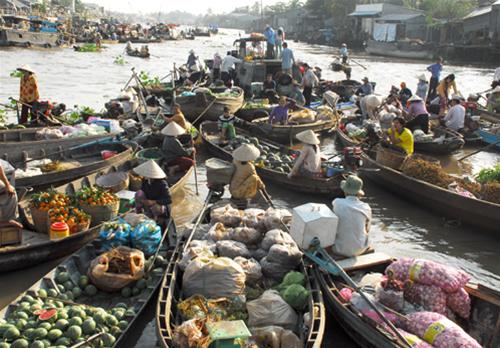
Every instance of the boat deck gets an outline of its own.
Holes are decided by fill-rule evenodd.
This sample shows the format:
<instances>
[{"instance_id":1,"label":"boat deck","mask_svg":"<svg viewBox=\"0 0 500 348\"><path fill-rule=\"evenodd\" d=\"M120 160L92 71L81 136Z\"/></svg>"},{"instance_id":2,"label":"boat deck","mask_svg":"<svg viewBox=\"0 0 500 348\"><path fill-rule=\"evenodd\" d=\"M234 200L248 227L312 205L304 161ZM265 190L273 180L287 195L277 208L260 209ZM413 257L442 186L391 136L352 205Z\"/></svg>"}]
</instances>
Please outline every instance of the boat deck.
<instances>
[{"instance_id":1,"label":"boat deck","mask_svg":"<svg viewBox=\"0 0 500 348\"><path fill-rule=\"evenodd\" d=\"M17 249L21 246L25 247L28 246L40 244L47 242L50 240L49 235L44 233L40 233L24 229L22 231L22 243L20 244L1 247L0 248L3 251L13 250Z\"/></svg>"}]
</instances>

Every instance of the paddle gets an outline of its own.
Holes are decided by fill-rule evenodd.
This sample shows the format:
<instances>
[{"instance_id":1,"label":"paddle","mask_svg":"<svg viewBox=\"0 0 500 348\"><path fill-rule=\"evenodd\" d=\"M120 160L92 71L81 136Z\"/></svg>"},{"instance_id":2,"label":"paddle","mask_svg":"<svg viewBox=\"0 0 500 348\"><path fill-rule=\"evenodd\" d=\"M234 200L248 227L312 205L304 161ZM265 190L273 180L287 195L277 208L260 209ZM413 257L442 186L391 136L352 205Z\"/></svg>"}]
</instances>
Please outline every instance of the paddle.
<instances>
[{"instance_id":1,"label":"paddle","mask_svg":"<svg viewBox=\"0 0 500 348\"><path fill-rule=\"evenodd\" d=\"M457 160L460 162L467 158L468 158L478 153L488 149L492 147L498 145L496 144L500 144L500 140L497 141L486 146L467 155L462 157L459 159Z\"/></svg>"},{"instance_id":2,"label":"paddle","mask_svg":"<svg viewBox=\"0 0 500 348\"><path fill-rule=\"evenodd\" d=\"M361 67L365 70L367 70L367 68L363 65L359 63L353 59L351 59L349 60Z\"/></svg>"},{"instance_id":3,"label":"paddle","mask_svg":"<svg viewBox=\"0 0 500 348\"><path fill-rule=\"evenodd\" d=\"M61 125L62 123L56 119L55 119L50 115L46 115L37 110L35 112L36 115L47 122L52 123L48 125ZM33 109L32 105L27 104L21 101L11 97L9 97L9 99L14 101L19 104L26 106L30 108L32 113L33 113Z\"/></svg>"},{"instance_id":4,"label":"paddle","mask_svg":"<svg viewBox=\"0 0 500 348\"><path fill-rule=\"evenodd\" d=\"M217 98L214 97L214 98L202 112L192 123L193 125L197 123L197 122L201 117L205 115L205 114L214 103L216 102Z\"/></svg>"}]
</instances>

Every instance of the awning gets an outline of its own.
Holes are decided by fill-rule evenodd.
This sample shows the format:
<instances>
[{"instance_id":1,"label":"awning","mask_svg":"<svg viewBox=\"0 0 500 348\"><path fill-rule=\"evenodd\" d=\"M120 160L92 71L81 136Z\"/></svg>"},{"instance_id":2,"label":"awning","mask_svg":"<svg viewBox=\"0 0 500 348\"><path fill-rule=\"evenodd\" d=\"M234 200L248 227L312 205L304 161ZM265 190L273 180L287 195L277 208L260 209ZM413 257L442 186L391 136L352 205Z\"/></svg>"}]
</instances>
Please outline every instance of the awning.
<instances>
[{"instance_id":1,"label":"awning","mask_svg":"<svg viewBox=\"0 0 500 348\"><path fill-rule=\"evenodd\" d=\"M349 15L349 16L360 17L370 17L378 15L382 12L381 11L377 11L373 10L374 11L356 11L350 14Z\"/></svg>"}]
</instances>

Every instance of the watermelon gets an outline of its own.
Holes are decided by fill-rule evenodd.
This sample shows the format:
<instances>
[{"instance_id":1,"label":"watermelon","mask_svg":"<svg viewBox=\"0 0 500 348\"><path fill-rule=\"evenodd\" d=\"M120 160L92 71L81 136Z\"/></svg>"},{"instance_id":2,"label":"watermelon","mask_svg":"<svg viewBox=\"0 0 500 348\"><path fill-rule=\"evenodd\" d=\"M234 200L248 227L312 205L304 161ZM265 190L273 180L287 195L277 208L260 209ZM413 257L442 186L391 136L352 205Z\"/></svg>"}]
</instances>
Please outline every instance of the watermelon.
<instances>
[{"instance_id":1,"label":"watermelon","mask_svg":"<svg viewBox=\"0 0 500 348\"><path fill-rule=\"evenodd\" d=\"M57 310L55 309L48 309L46 310L41 310L37 312L39 313L38 316L39 320L43 320L42 321L54 319L54 322L57 317Z\"/></svg>"},{"instance_id":2,"label":"watermelon","mask_svg":"<svg viewBox=\"0 0 500 348\"><path fill-rule=\"evenodd\" d=\"M12 343L10 347L13 348L27 348L29 347L29 343L26 339L22 338L19 338Z\"/></svg>"}]
</instances>

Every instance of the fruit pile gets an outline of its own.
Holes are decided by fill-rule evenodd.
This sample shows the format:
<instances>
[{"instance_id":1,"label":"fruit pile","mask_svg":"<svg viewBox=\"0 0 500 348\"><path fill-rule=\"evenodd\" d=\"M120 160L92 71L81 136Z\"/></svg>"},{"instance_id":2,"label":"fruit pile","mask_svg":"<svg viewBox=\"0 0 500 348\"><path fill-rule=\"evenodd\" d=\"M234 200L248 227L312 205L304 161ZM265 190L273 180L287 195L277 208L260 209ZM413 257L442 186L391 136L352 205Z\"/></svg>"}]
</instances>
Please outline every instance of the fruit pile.
<instances>
[{"instance_id":1,"label":"fruit pile","mask_svg":"<svg viewBox=\"0 0 500 348\"><path fill-rule=\"evenodd\" d=\"M31 200L31 206L38 209L45 211L49 211L51 209L57 208L66 207L70 205L70 198L65 194L57 192L53 190L48 190L50 191L42 192L32 195Z\"/></svg>"},{"instance_id":2,"label":"fruit pile","mask_svg":"<svg viewBox=\"0 0 500 348\"><path fill-rule=\"evenodd\" d=\"M69 228L71 234L80 232L80 226L87 226L90 222L90 216L79 208L68 206L64 206L66 207L53 208L48 211L50 223L59 222L66 222Z\"/></svg>"},{"instance_id":3,"label":"fruit pile","mask_svg":"<svg viewBox=\"0 0 500 348\"><path fill-rule=\"evenodd\" d=\"M92 187L87 187L83 188L76 192L75 196L79 204L87 204L91 206L103 206L115 204L119 200L116 195L106 190L96 186Z\"/></svg>"}]
</instances>

